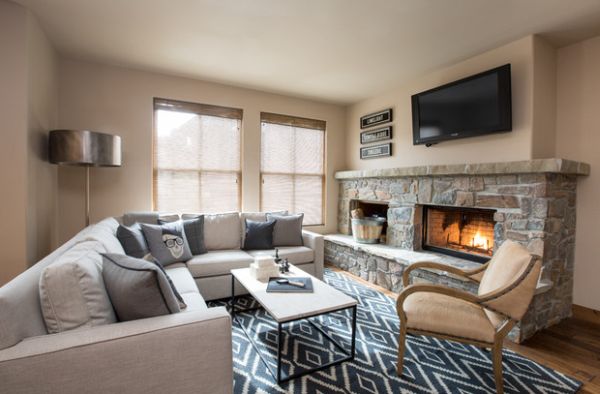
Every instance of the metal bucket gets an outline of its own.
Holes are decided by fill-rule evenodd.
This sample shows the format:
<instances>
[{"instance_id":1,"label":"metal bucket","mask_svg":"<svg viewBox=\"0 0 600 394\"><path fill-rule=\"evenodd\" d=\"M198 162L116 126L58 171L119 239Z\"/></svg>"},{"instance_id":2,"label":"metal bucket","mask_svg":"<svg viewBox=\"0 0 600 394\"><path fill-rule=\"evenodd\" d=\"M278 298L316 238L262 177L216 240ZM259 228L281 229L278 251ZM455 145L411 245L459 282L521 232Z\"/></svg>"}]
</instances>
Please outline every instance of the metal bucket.
<instances>
[{"instance_id":1,"label":"metal bucket","mask_svg":"<svg viewBox=\"0 0 600 394\"><path fill-rule=\"evenodd\" d=\"M355 219L351 219L352 227L352 232L354 240L359 243L374 244L379 243L383 225L386 221L386 219L377 217L367 217L369 218Z\"/></svg>"}]
</instances>

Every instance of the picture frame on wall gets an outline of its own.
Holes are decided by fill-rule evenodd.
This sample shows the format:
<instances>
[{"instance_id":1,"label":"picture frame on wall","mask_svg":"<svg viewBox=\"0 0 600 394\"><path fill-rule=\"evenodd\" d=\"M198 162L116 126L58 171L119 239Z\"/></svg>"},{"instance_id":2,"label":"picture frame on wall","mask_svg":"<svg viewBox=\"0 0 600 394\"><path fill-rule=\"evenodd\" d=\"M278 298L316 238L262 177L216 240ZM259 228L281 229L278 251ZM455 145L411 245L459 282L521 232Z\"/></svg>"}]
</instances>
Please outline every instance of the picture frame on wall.
<instances>
[{"instance_id":1,"label":"picture frame on wall","mask_svg":"<svg viewBox=\"0 0 600 394\"><path fill-rule=\"evenodd\" d=\"M360 148L360 159L370 159L374 158L387 157L392 155L392 143L387 143L385 144L376 145Z\"/></svg>"},{"instance_id":2,"label":"picture frame on wall","mask_svg":"<svg viewBox=\"0 0 600 394\"><path fill-rule=\"evenodd\" d=\"M374 142L383 141L388 140L392 138L392 126L388 126L386 127L380 128L372 130L365 131L360 133L360 144L366 144Z\"/></svg>"},{"instance_id":3,"label":"picture frame on wall","mask_svg":"<svg viewBox=\"0 0 600 394\"><path fill-rule=\"evenodd\" d=\"M392 107L384 110L369 114L361 117L360 120L360 128L363 129L377 125L390 122L392 121Z\"/></svg>"}]
</instances>

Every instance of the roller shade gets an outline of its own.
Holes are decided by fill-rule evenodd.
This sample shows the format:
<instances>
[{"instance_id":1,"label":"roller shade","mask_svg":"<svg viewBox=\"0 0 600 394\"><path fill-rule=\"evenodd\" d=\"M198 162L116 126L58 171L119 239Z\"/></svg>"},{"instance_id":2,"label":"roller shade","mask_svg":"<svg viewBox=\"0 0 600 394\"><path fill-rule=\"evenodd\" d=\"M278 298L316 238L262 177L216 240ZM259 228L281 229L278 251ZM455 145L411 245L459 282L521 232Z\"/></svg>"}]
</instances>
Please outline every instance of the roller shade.
<instances>
[{"instance_id":1,"label":"roller shade","mask_svg":"<svg viewBox=\"0 0 600 394\"><path fill-rule=\"evenodd\" d=\"M297 213L304 213L304 225L320 225L324 223L323 215L324 189L325 178L324 173L325 123L321 121L314 121L320 128L299 127L298 124L306 125L310 124L309 120L301 117L299 122L271 123L275 115L262 113L261 119L261 210L266 211L286 210Z\"/></svg>"},{"instance_id":2,"label":"roller shade","mask_svg":"<svg viewBox=\"0 0 600 394\"><path fill-rule=\"evenodd\" d=\"M192 212L212 212L235 211L240 209L241 171L241 111L201 104L185 103L188 108L183 108L177 101L173 107L166 106L167 101L163 99L156 99L155 105L154 150L154 171L153 182L154 208L159 211ZM209 106L210 110L205 113L201 112ZM218 108L223 110L216 116Z\"/></svg>"}]
</instances>

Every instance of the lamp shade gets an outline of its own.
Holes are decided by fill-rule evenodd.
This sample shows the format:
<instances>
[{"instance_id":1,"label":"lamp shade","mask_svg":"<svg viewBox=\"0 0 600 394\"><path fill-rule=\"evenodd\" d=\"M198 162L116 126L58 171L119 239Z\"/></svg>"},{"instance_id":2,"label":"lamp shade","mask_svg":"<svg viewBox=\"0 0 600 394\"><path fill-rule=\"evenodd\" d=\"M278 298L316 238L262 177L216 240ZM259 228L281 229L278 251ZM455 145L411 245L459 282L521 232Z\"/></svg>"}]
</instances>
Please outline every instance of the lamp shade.
<instances>
[{"instance_id":1,"label":"lamp shade","mask_svg":"<svg viewBox=\"0 0 600 394\"><path fill-rule=\"evenodd\" d=\"M86 130L52 130L49 134L49 161L54 164L65 165L106 167L114 167L121 166L121 139L119 136Z\"/></svg>"}]
</instances>

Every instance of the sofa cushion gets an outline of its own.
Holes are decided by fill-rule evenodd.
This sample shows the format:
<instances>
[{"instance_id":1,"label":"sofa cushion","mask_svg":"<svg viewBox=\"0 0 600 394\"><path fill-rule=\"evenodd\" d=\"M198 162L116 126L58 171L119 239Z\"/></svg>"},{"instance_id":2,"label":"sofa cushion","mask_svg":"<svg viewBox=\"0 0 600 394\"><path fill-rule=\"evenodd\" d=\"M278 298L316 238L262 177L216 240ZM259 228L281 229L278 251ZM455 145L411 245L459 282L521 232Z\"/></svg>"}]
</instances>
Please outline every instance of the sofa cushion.
<instances>
[{"instance_id":1,"label":"sofa cushion","mask_svg":"<svg viewBox=\"0 0 600 394\"><path fill-rule=\"evenodd\" d=\"M195 292L191 293L186 293L182 294L182 295L187 306L185 312L207 310L208 308L204 299L199 292Z\"/></svg>"},{"instance_id":2,"label":"sofa cushion","mask_svg":"<svg viewBox=\"0 0 600 394\"><path fill-rule=\"evenodd\" d=\"M164 266L177 262L186 261L190 259L192 255L190 249L183 227L182 222L178 222L168 223L161 225L141 224L142 229L152 255L158 262Z\"/></svg>"},{"instance_id":3,"label":"sofa cushion","mask_svg":"<svg viewBox=\"0 0 600 394\"><path fill-rule=\"evenodd\" d=\"M187 262L187 266L194 278L209 276L222 275L229 274L231 269L242 268L247 268L254 261L253 257L244 251L238 250L219 250L217 251L210 251L203 255L195 256Z\"/></svg>"},{"instance_id":4,"label":"sofa cushion","mask_svg":"<svg viewBox=\"0 0 600 394\"><path fill-rule=\"evenodd\" d=\"M168 274L178 291L182 296L188 293L198 293L199 290L190 272L184 263L177 263L169 266L165 268L166 273Z\"/></svg>"},{"instance_id":5,"label":"sofa cushion","mask_svg":"<svg viewBox=\"0 0 600 394\"><path fill-rule=\"evenodd\" d=\"M232 213L210 215L205 215L204 220L204 234L205 246L207 250L220 250L241 249L241 232L239 215L236 211Z\"/></svg>"},{"instance_id":6,"label":"sofa cushion","mask_svg":"<svg viewBox=\"0 0 600 394\"><path fill-rule=\"evenodd\" d=\"M131 226L135 224L135 223L158 224L159 219L164 222L172 222L176 221L180 219L179 215L174 213L161 213L153 211L132 212L126 213L121 217L122 223L126 226Z\"/></svg>"},{"instance_id":7,"label":"sofa cushion","mask_svg":"<svg viewBox=\"0 0 600 394\"><path fill-rule=\"evenodd\" d=\"M116 236L117 229L119 225L118 221L114 218L111 217L103 220L91 226L89 231L86 232L82 240L94 240L100 242L104 247L106 253L111 253L124 254L125 252L121 244Z\"/></svg>"},{"instance_id":8,"label":"sofa cushion","mask_svg":"<svg viewBox=\"0 0 600 394\"><path fill-rule=\"evenodd\" d=\"M117 318L121 321L125 321L176 313L180 311L179 304L164 274L154 263L124 255L110 254L103 254L103 276L107 292L113 305Z\"/></svg>"},{"instance_id":9,"label":"sofa cushion","mask_svg":"<svg viewBox=\"0 0 600 394\"><path fill-rule=\"evenodd\" d=\"M116 235L124 250L127 255L138 258L144 258L149 254L151 254L139 223L134 223L131 227L120 225L117 229Z\"/></svg>"},{"instance_id":10,"label":"sofa cushion","mask_svg":"<svg viewBox=\"0 0 600 394\"><path fill-rule=\"evenodd\" d=\"M314 251L308 247L300 246L292 246L290 247L278 247L279 253L279 258L288 258L290 263L294 264L298 264L309 263L314 261ZM270 249L268 250L260 250L248 251L247 253L254 257L260 256L262 255L275 256L275 249Z\"/></svg>"},{"instance_id":11,"label":"sofa cushion","mask_svg":"<svg viewBox=\"0 0 600 394\"><path fill-rule=\"evenodd\" d=\"M257 221L246 219L244 219L246 223L246 230L243 249L248 250L265 249L269 249L273 247L273 232L275 221Z\"/></svg>"},{"instance_id":12,"label":"sofa cushion","mask_svg":"<svg viewBox=\"0 0 600 394\"><path fill-rule=\"evenodd\" d=\"M267 219L276 221L273 236L273 246L303 246L302 231L302 223L304 214L300 213L301 214L289 215L285 215L267 214Z\"/></svg>"},{"instance_id":13,"label":"sofa cushion","mask_svg":"<svg viewBox=\"0 0 600 394\"><path fill-rule=\"evenodd\" d=\"M56 333L75 329L113 323L117 321L108 295L105 288L101 270L101 258L99 253L104 252L104 247L96 241L84 241L74 246L64 254L54 263L45 268L39 279L39 289L41 308L48 332Z\"/></svg>"}]
</instances>

